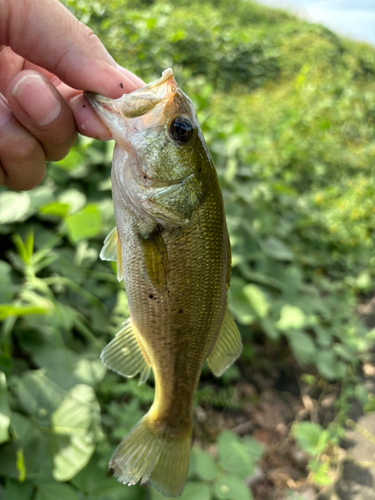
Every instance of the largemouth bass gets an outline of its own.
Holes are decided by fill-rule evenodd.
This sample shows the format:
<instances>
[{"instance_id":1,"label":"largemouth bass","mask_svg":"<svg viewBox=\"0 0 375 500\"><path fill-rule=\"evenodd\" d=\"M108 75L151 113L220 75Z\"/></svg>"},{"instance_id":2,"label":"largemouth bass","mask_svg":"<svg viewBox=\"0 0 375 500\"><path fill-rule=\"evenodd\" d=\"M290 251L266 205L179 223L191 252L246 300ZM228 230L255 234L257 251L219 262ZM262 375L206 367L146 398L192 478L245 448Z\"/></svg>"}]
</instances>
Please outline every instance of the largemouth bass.
<instances>
[{"instance_id":1,"label":"largemouth bass","mask_svg":"<svg viewBox=\"0 0 375 500\"><path fill-rule=\"evenodd\" d=\"M204 359L217 377L240 355L242 346L239 332L226 303L230 277L230 248L222 197L215 168L200 129L192 102L177 86L171 69L167 69L159 80L116 100L86 92L89 102L112 134L116 142L112 167L112 187L116 227L106 238L101 255L102 259L117 260L119 280L124 278L130 313L130 318L102 353L102 360L107 367L126 377L132 377L139 373L141 382L145 382L152 368L155 380L155 398L150 410L123 440L114 452L110 465L119 481L129 484L150 482L166 496L178 496L182 493L188 471L192 430L192 406Z\"/></svg>"}]
</instances>

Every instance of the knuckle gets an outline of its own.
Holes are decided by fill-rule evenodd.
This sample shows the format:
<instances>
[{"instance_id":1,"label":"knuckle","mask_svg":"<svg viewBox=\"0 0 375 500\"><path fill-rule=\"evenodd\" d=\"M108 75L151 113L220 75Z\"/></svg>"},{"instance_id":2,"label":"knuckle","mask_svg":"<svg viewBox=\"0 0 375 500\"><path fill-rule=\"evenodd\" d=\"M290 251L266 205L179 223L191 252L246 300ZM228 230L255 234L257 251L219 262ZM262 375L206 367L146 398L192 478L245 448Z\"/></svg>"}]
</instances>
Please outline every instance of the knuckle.
<instances>
[{"instance_id":1,"label":"knuckle","mask_svg":"<svg viewBox=\"0 0 375 500\"><path fill-rule=\"evenodd\" d=\"M94 39L98 39L98 41L99 41L98 37L94 34L93 30L83 23L79 21L79 29L81 30L82 34L88 38L90 37L90 38L94 37Z\"/></svg>"},{"instance_id":2,"label":"knuckle","mask_svg":"<svg viewBox=\"0 0 375 500\"><path fill-rule=\"evenodd\" d=\"M33 162L40 158L40 147L38 143L34 140L30 140L29 138L25 138L17 142L16 148L13 148L11 155L13 160L22 163L29 162Z\"/></svg>"}]
</instances>

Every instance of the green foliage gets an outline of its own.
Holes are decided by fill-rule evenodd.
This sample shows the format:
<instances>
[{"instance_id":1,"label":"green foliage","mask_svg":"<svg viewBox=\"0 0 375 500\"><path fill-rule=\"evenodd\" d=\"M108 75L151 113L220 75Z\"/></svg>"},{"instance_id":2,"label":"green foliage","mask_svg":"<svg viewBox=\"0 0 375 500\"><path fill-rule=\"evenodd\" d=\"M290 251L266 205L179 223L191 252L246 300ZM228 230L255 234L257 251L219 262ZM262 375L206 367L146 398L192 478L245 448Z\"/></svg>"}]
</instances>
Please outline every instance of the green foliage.
<instances>
[{"instance_id":1,"label":"green foliage","mask_svg":"<svg viewBox=\"0 0 375 500\"><path fill-rule=\"evenodd\" d=\"M232 247L232 284L229 299L232 312L243 330L245 363L254 356L250 343L260 337L272 345L285 341L298 362L318 376L341 383L343 388L337 420L328 430L307 421L294 426L296 441L311 457L309 466L315 482L324 486L330 479L328 465L319 459L327 445L338 441L351 396L356 398L371 412L375 406L353 374L367 349L373 344L375 335L364 327L356 312L358 297L374 290L375 262L373 254L375 181L373 175L375 107L375 50L368 46L343 40L326 29L250 2L209 1L130 0L66 0L73 12L96 31L117 60L149 82L171 65L182 88L194 101L205 137L215 160L223 192ZM117 282L115 265L97 260L103 240L114 225L110 187L110 164L113 146L81 137L66 159L50 166L43 185L27 193L14 193L0 187L0 397L0 498L34 499L140 500L146 496L144 487L125 488L107 475L107 465L113 449L151 404L154 389L106 372L99 359L99 353L129 315L123 285ZM244 484L263 452L256 441L223 432L213 454L194 448L189 481L182 499L250 499L252 493ZM234 400L233 382L241 375L235 367L216 383L222 387L205 387L197 392L197 403L239 409L242 403ZM305 380L313 385L317 379L306 373Z\"/></svg>"}]
</instances>

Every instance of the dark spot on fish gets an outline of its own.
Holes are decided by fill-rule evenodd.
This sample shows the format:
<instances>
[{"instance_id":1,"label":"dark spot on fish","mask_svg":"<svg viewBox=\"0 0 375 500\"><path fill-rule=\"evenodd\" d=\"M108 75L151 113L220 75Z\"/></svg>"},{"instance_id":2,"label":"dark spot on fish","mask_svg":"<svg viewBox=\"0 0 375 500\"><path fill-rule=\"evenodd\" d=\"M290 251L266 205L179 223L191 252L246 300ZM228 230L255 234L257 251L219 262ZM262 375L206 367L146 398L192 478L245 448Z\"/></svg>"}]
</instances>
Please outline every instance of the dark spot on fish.
<instances>
[{"instance_id":1,"label":"dark spot on fish","mask_svg":"<svg viewBox=\"0 0 375 500\"><path fill-rule=\"evenodd\" d=\"M84 108L87 106L84 104L83 107Z\"/></svg>"},{"instance_id":2,"label":"dark spot on fish","mask_svg":"<svg viewBox=\"0 0 375 500\"><path fill-rule=\"evenodd\" d=\"M123 88L123 84L122 82L118 85L122 88Z\"/></svg>"},{"instance_id":3,"label":"dark spot on fish","mask_svg":"<svg viewBox=\"0 0 375 500\"><path fill-rule=\"evenodd\" d=\"M183 313L183 309L181 309L177 312L182 313Z\"/></svg>"},{"instance_id":4,"label":"dark spot on fish","mask_svg":"<svg viewBox=\"0 0 375 500\"><path fill-rule=\"evenodd\" d=\"M146 175L142 178L147 179L147 176Z\"/></svg>"},{"instance_id":5,"label":"dark spot on fish","mask_svg":"<svg viewBox=\"0 0 375 500\"><path fill-rule=\"evenodd\" d=\"M201 172L202 168L200 167L198 171L199 172Z\"/></svg>"},{"instance_id":6,"label":"dark spot on fish","mask_svg":"<svg viewBox=\"0 0 375 500\"><path fill-rule=\"evenodd\" d=\"M153 299L154 298L153 294L150 294L149 297L151 299Z\"/></svg>"}]
</instances>

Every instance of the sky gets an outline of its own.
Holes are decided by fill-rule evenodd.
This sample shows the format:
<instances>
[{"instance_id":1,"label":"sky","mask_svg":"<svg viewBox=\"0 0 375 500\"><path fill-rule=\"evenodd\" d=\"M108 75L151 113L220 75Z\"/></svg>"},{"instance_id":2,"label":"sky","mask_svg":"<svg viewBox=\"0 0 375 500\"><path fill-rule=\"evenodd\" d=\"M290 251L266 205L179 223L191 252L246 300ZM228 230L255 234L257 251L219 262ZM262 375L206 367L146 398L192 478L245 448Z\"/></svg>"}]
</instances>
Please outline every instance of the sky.
<instances>
[{"instance_id":1,"label":"sky","mask_svg":"<svg viewBox=\"0 0 375 500\"><path fill-rule=\"evenodd\" d=\"M286 8L299 16L311 21L325 25L334 31L353 39L367 42L375 46L375 0L257 0L259 3L271 6Z\"/></svg>"}]
</instances>

